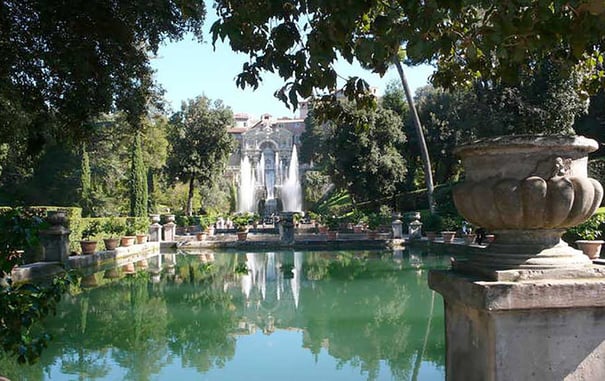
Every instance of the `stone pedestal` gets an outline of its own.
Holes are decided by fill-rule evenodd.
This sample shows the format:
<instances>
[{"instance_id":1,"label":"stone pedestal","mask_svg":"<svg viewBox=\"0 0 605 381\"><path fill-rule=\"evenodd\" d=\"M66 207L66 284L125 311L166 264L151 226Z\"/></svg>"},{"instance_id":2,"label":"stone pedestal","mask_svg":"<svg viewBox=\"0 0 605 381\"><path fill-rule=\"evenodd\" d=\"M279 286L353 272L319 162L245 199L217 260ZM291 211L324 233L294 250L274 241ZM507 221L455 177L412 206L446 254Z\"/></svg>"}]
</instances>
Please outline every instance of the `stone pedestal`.
<instances>
[{"instance_id":1,"label":"stone pedestal","mask_svg":"<svg viewBox=\"0 0 605 381\"><path fill-rule=\"evenodd\" d=\"M163 226L164 240L164 241L171 242L175 240L176 232L176 224L173 222L168 222Z\"/></svg>"},{"instance_id":2,"label":"stone pedestal","mask_svg":"<svg viewBox=\"0 0 605 381\"><path fill-rule=\"evenodd\" d=\"M69 240L70 230L64 227L67 222L66 214L63 212L56 211L48 212L47 220L52 225L49 229L41 231L39 234L43 252L43 256L42 261L49 262L54 262L67 263L70 252L69 251Z\"/></svg>"},{"instance_id":3,"label":"stone pedestal","mask_svg":"<svg viewBox=\"0 0 605 381\"><path fill-rule=\"evenodd\" d=\"M401 220L397 219L393 221L392 222L392 230L393 238L395 239L402 238L403 234L402 229L403 222Z\"/></svg>"},{"instance_id":4,"label":"stone pedestal","mask_svg":"<svg viewBox=\"0 0 605 381\"><path fill-rule=\"evenodd\" d=\"M149 233L149 241L152 242L158 242L162 241L162 232L161 234L162 229L162 225L156 222L154 222L151 226L150 224Z\"/></svg>"},{"instance_id":5,"label":"stone pedestal","mask_svg":"<svg viewBox=\"0 0 605 381\"><path fill-rule=\"evenodd\" d=\"M295 240L294 237L294 222L293 218L294 212L282 212L280 214L279 233L281 242L285 244L289 245L293 244Z\"/></svg>"},{"instance_id":6,"label":"stone pedestal","mask_svg":"<svg viewBox=\"0 0 605 381\"><path fill-rule=\"evenodd\" d=\"M446 365L447 380L481 381L504 380L605 380L605 277L557 279L531 279L513 282L497 281L484 281L452 271L430 271L429 286L443 296L445 305L446 337L447 346ZM597 269L593 274L601 273Z\"/></svg>"}]
</instances>

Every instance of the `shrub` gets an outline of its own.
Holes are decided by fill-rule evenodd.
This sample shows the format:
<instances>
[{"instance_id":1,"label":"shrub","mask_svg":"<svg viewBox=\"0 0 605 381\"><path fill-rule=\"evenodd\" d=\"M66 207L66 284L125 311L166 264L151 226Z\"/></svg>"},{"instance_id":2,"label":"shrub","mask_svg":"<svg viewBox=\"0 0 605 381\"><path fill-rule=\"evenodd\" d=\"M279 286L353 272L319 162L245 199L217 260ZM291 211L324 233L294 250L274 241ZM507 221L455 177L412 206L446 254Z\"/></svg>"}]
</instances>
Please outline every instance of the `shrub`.
<instances>
[{"instance_id":1,"label":"shrub","mask_svg":"<svg viewBox=\"0 0 605 381\"><path fill-rule=\"evenodd\" d=\"M422 224L423 222L422 229L426 232L438 232L443 230L444 226L443 219L440 215L436 214L428 214L427 216L422 218Z\"/></svg>"},{"instance_id":2,"label":"shrub","mask_svg":"<svg viewBox=\"0 0 605 381\"><path fill-rule=\"evenodd\" d=\"M81 232L82 239L85 240L90 240L94 239L97 234L101 231L101 225L98 220L91 220Z\"/></svg>"},{"instance_id":3,"label":"shrub","mask_svg":"<svg viewBox=\"0 0 605 381\"><path fill-rule=\"evenodd\" d=\"M112 216L104 219L102 223L102 231L106 234L111 237L119 236L123 235L126 229L126 225L123 219L120 219L116 217Z\"/></svg>"},{"instance_id":4,"label":"shrub","mask_svg":"<svg viewBox=\"0 0 605 381\"><path fill-rule=\"evenodd\" d=\"M605 227L605 213L597 213L590 218L586 221L579 225L570 228L564 233L563 238L566 242L571 243L575 242L577 240L596 240L602 236L602 232Z\"/></svg>"}]
</instances>

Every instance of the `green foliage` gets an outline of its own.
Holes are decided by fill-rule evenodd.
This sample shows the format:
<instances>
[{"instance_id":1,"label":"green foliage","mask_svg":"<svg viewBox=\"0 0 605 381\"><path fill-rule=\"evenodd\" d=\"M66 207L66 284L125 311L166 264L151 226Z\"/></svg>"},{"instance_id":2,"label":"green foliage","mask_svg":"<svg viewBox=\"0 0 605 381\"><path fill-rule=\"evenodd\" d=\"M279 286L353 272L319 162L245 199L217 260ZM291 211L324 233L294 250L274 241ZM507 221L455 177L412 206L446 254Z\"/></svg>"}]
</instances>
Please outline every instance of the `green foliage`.
<instances>
[{"instance_id":1,"label":"green foliage","mask_svg":"<svg viewBox=\"0 0 605 381\"><path fill-rule=\"evenodd\" d=\"M131 157L130 180L130 216L135 217L140 217L147 216L148 206L148 193L147 170L143 161L143 155L141 143L141 136L137 133L134 139L134 149Z\"/></svg>"},{"instance_id":2,"label":"green foliage","mask_svg":"<svg viewBox=\"0 0 605 381\"><path fill-rule=\"evenodd\" d=\"M55 278L49 286L40 286L29 284L14 285L10 277L10 272L14 266L20 264L21 260L18 250L30 250L38 246L38 235L40 230L48 227L40 210L16 208L3 210L0 214L0 277L2 281L0 285L0 317L0 342L2 350L15 356L19 363L33 363L37 361L42 350L46 347L50 337L47 333L40 329L40 322L51 313L55 313L57 304L70 283L70 278L66 276Z\"/></svg>"},{"instance_id":3,"label":"green foliage","mask_svg":"<svg viewBox=\"0 0 605 381\"><path fill-rule=\"evenodd\" d=\"M91 203L92 184L90 162L88 153L84 145L82 149L80 183L81 181L80 200L80 205L83 210L83 215L87 217L91 215L92 208Z\"/></svg>"},{"instance_id":4,"label":"green foliage","mask_svg":"<svg viewBox=\"0 0 605 381\"><path fill-rule=\"evenodd\" d=\"M127 217L126 220L126 225L125 234L128 236L132 236L138 234L143 234L147 233L149 226L149 221L147 217Z\"/></svg>"},{"instance_id":5,"label":"green foliage","mask_svg":"<svg viewBox=\"0 0 605 381\"><path fill-rule=\"evenodd\" d=\"M315 3L299 0L289 2L287 12L280 7L259 8L256 3L235 3L225 0L217 0L215 4L219 18L212 26L213 41L228 39L232 50L247 54L249 59L236 80L237 85L257 87L264 72L278 73L286 83L275 95L282 101L296 108L299 97L306 98L312 95L314 88L327 93L337 88L339 77L334 64L340 56L351 63L355 58L362 66L383 75L394 60L400 60L400 49L405 46L405 59L408 64L435 63L437 68L432 81L447 87L464 87L478 78L486 82L498 83L502 80L511 83L519 82L519 78L529 77L538 69L536 63L550 58L564 74L582 70L583 76L577 85L591 91L603 83L605 75L602 65L603 57L599 49L605 36L602 26L605 16L605 8L598 2L578 3L572 7L568 3L539 0L518 3L485 1L398 2L394 3L335 1ZM344 85L343 94L367 104L368 84L353 76Z\"/></svg>"},{"instance_id":6,"label":"green foliage","mask_svg":"<svg viewBox=\"0 0 605 381\"><path fill-rule=\"evenodd\" d=\"M340 219L338 216L329 214L322 217L322 222L328 229L332 231L336 231L339 229L340 223Z\"/></svg>"},{"instance_id":7,"label":"green foliage","mask_svg":"<svg viewBox=\"0 0 605 381\"><path fill-rule=\"evenodd\" d=\"M195 181L209 188L216 182L219 175L223 172L233 145L232 137L227 133L227 127L232 124L233 116L231 109L223 104L221 100L213 102L205 96L201 96L182 103L181 110L173 115L170 119L170 127L168 138L171 146L167 163L167 172L170 184L180 182L190 184L185 213L191 216L192 210L192 198L194 193Z\"/></svg>"},{"instance_id":8,"label":"green foliage","mask_svg":"<svg viewBox=\"0 0 605 381\"><path fill-rule=\"evenodd\" d=\"M601 184L605 184L605 158L602 157L597 159L588 161L588 173L589 177L593 178L600 182Z\"/></svg>"},{"instance_id":9,"label":"green foliage","mask_svg":"<svg viewBox=\"0 0 605 381\"><path fill-rule=\"evenodd\" d=\"M435 158L432 163L434 181L439 185L456 179L461 170L460 159L453 154L453 149L460 144L469 142L475 138L475 132L477 113L475 109L476 97L471 92L463 90L446 91L428 86L417 90L417 104L419 116L423 123L425 131L425 138L428 149ZM420 162L420 153L413 146L419 143L413 142L406 147L406 151L412 151L415 155L409 159L413 162ZM407 133L417 139L416 133L412 131L413 127L409 121L406 127ZM412 183L414 179L408 179L408 184Z\"/></svg>"},{"instance_id":10,"label":"green foliage","mask_svg":"<svg viewBox=\"0 0 605 381\"><path fill-rule=\"evenodd\" d=\"M90 240L94 238L102 230L102 226L98 220L89 220L89 221L82 231L81 230L81 235L84 240Z\"/></svg>"},{"instance_id":11,"label":"green foliage","mask_svg":"<svg viewBox=\"0 0 605 381\"><path fill-rule=\"evenodd\" d=\"M122 236L125 232L126 228L126 224L124 219L121 219L117 217L111 216L112 217L105 218L102 224L102 231L110 237L118 237Z\"/></svg>"},{"instance_id":12,"label":"green foliage","mask_svg":"<svg viewBox=\"0 0 605 381\"><path fill-rule=\"evenodd\" d=\"M346 189L355 202L359 202L379 198L392 197L403 183L407 169L405 161L401 153L405 139L402 129L402 120L393 112L380 107L373 112L355 109L353 104L345 102L325 103L321 102L315 106L315 111L325 121L329 121L330 125L324 145L327 150L330 164L327 168L327 172L337 188Z\"/></svg>"},{"instance_id":13,"label":"green foliage","mask_svg":"<svg viewBox=\"0 0 605 381\"><path fill-rule=\"evenodd\" d=\"M28 148L16 143L12 144L6 160L1 164L4 168L0 176L0 203L7 205L77 205L80 200L80 167L81 163L80 156L76 151L67 145L53 142L47 142L45 150L34 155L28 152Z\"/></svg>"},{"instance_id":14,"label":"green foliage","mask_svg":"<svg viewBox=\"0 0 605 381\"><path fill-rule=\"evenodd\" d=\"M332 189L332 191L328 192L321 202L316 205L315 210L318 213L323 216L332 215L343 215L347 213L353 209L350 196L346 191Z\"/></svg>"},{"instance_id":15,"label":"green foliage","mask_svg":"<svg viewBox=\"0 0 605 381\"><path fill-rule=\"evenodd\" d=\"M462 227L463 221L462 217L456 214L457 215L444 215L443 218L443 229L446 231L456 231Z\"/></svg>"},{"instance_id":16,"label":"green foliage","mask_svg":"<svg viewBox=\"0 0 605 381\"><path fill-rule=\"evenodd\" d=\"M242 231L247 231L248 227L248 225L250 222L252 218L252 214L250 213L244 213L240 214L235 214L231 216L231 219L237 231L244 232Z\"/></svg>"},{"instance_id":17,"label":"green foliage","mask_svg":"<svg viewBox=\"0 0 605 381\"><path fill-rule=\"evenodd\" d=\"M0 134L2 142L26 141L30 154L38 150L50 138L55 137L68 143L86 136L89 131L86 124L92 116L118 108L129 112L131 123L145 113L149 101L156 101L152 96L154 89L150 60L164 39L179 40L188 32L201 39L201 28L206 12L204 2L189 0L176 0L148 3L79 3L65 2L51 3L26 0L18 3L8 2L3 7L3 33L0 39L0 55L5 58L0 63L0 70L3 74L0 80Z\"/></svg>"},{"instance_id":18,"label":"green foliage","mask_svg":"<svg viewBox=\"0 0 605 381\"><path fill-rule=\"evenodd\" d=\"M315 170L310 170L303 173L302 184L304 195L305 205L310 205L312 209L326 194L330 189L332 185L329 176L325 175L323 172Z\"/></svg>"},{"instance_id":19,"label":"green foliage","mask_svg":"<svg viewBox=\"0 0 605 381\"><path fill-rule=\"evenodd\" d=\"M440 215L427 213L421 217L422 227L423 231L428 232L439 232L444 230L444 223L443 219Z\"/></svg>"},{"instance_id":20,"label":"green foliage","mask_svg":"<svg viewBox=\"0 0 605 381\"><path fill-rule=\"evenodd\" d=\"M181 227L185 227L190 225L189 221L189 217L185 215L181 214L177 214L175 220L176 224Z\"/></svg>"},{"instance_id":21,"label":"green foliage","mask_svg":"<svg viewBox=\"0 0 605 381\"><path fill-rule=\"evenodd\" d=\"M383 224L384 220L383 216L379 213L373 212L368 214L367 215L367 219L368 229L372 230L376 230L377 229Z\"/></svg>"},{"instance_id":22,"label":"green foliage","mask_svg":"<svg viewBox=\"0 0 605 381\"><path fill-rule=\"evenodd\" d=\"M0 279L9 274L15 264L21 264L22 259L17 251L31 249L39 245L39 231L45 229L50 225L44 221L45 212L38 209L19 208L0 210Z\"/></svg>"},{"instance_id":23,"label":"green foliage","mask_svg":"<svg viewBox=\"0 0 605 381\"><path fill-rule=\"evenodd\" d=\"M47 347L48 343L52 338L45 332L40 333L40 324L48 315L56 313L57 305L63 295L68 289L72 281L69 276L65 275L54 279L51 285L41 286L31 284L11 285L2 289L3 296L0 300L0 313L3 317L0 321L0 340L3 350L15 356L20 364L37 362L43 349Z\"/></svg>"},{"instance_id":24,"label":"green foliage","mask_svg":"<svg viewBox=\"0 0 605 381\"><path fill-rule=\"evenodd\" d=\"M603 234L603 230L605 229L605 213L599 211L592 216L586 221L576 226L567 229L562 238L569 243L573 243L577 240L595 240L601 238Z\"/></svg>"},{"instance_id":25,"label":"green foliage","mask_svg":"<svg viewBox=\"0 0 605 381\"><path fill-rule=\"evenodd\" d=\"M587 113L588 103L585 96L580 95L575 76L568 77L568 73L562 73L551 60L547 59L536 64L532 74L520 77L517 84L480 82L475 85L476 102L470 102L467 108L475 111L468 114L476 117L473 124L479 137L488 137L502 135L535 134L574 134L573 126L576 116Z\"/></svg>"}]
</instances>

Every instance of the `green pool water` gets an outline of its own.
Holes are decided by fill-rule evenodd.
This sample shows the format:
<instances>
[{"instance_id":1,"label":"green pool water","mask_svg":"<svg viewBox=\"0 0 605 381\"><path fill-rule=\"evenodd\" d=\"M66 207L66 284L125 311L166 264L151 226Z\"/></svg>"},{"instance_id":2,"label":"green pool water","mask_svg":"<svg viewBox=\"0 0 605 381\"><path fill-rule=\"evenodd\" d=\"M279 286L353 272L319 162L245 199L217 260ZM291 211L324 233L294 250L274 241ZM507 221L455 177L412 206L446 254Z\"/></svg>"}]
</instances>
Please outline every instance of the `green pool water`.
<instances>
[{"instance_id":1,"label":"green pool water","mask_svg":"<svg viewBox=\"0 0 605 381\"><path fill-rule=\"evenodd\" d=\"M100 272L82 282L86 287L77 288L62 301L57 315L45 322L45 326L54 338L38 363L31 366L19 366L6 359L0 359L0 374L15 380L288 380L444 380L445 344L442 298L427 287L428 269L447 267L448 258L405 251L264 252L260 253L220 252L164 254L137 264L138 273L126 276L123 270Z\"/></svg>"}]
</instances>

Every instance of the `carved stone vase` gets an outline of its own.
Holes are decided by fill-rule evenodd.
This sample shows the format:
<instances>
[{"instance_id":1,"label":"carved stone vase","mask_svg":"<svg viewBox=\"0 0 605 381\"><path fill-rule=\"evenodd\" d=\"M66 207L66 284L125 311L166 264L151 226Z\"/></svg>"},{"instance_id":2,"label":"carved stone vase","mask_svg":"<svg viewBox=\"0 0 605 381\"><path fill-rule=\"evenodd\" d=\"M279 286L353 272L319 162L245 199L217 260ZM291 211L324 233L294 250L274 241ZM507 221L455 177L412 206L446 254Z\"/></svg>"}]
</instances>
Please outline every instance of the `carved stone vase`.
<instances>
[{"instance_id":1,"label":"carved stone vase","mask_svg":"<svg viewBox=\"0 0 605 381\"><path fill-rule=\"evenodd\" d=\"M599 148L596 141L579 136L544 136L526 135L500 137L482 140L458 148L454 151L461 159L466 172L465 181L453 190L454 202L460 213L470 222L495 234L496 240L485 249L471 255L466 263L470 269L478 269L484 272L517 269L523 269L538 273L542 270L563 270L584 268L591 265L591 261L579 251L567 245L561 238L565 230L588 219L600 205L603 195L602 185L587 176L587 154Z\"/></svg>"}]
</instances>

